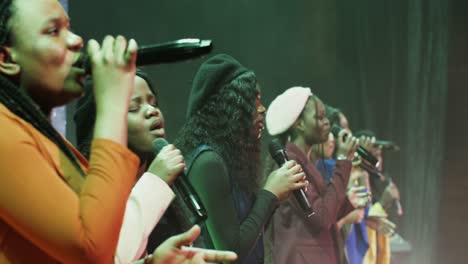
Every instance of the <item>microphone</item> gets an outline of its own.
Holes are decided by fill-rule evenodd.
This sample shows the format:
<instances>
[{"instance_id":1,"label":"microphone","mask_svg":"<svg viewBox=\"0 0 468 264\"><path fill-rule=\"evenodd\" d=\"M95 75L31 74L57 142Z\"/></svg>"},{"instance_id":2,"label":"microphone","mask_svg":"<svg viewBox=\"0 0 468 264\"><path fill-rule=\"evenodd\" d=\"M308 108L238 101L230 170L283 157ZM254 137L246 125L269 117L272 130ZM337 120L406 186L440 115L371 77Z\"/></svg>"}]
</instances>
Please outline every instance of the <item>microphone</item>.
<instances>
[{"instance_id":1,"label":"microphone","mask_svg":"<svg viewBox=\"0 0 468 264\"><path fill-rule=\"evenodd\" d=\"M173 190L176 195L175 203L178 204L177 207L182 208L187 208L191 213L191 215L187 217L190 219L191 225L198 224L207 219L206 211L198 195L189 181L187 176L183 171L176 179L172 187ZM156 155L159 153L162 148L169 144L164 138L158 138L152 142L153 148ZM182 200L184 204L180 204L180 200ZM178 212L178 214L183 214L182 212Z\"/></svg>"},{"instance_id":2,"label":"microphone","mask_svg":"<svg viewBox=\"0 0 468 264\"><path fill-rule=\"evenodd\" d=\"M377 168L378 164L378 159L373 155L367 151L364 147L360 146L357 149L356 153L361 157L361 161L360 165L361 167L369 172L373 173L377 173L379 172ZM334 125L331 129L331 133L337 138L340 133L344 129L338 126ZM345 134L343 138L345 140L347 139L348 135L349 134Z\"/></svg>"},{"instance_id":3,"label":"microphone","mask_svg":"<svg viewBox=\"0 0 468 264\"><path fill-rule=\"evenodd\" d=\"M391 141L377 140L376 139L375 144L383 149L385 149L397 152L398 151L400 150L400 147L395 143Z\"/></svg>"},{"instance_id":4,"label":"microphone","mask_svg":"<svg viewBox=\"0 0 468 264\"><path fill-rule=\"evenodd\" d=\"M137 55L136 66L142 66L156 64L169 63L187 60L196 58L209 53L213 49L212 40L204 40L193 38L189 38L183 39L161 43L147 45L143 45L138 48ZM91 63L87 54L83 54L81 63L85 73L89 74L92 72Z\"/></svg>"},{"instance_id":5,"label":"microphone","mask_svg":"<svg viewBox=\"0 0 468 264\"><path fill-rule=\"evenodd\" d=\"M286 152L281 145L278 140L274 140L270 142L269 146L269 150L270 154L275 161L278 165L279 166L281 166L289 160ZM315 214L307 198L307 196L303 189L302 188L298 190L294 190L293 193L300 206L304 212L305 212L307 217L309 217Z\"/></svg>"},{"instance_id":6,"label":"microphone","mask_svg":"<svg viewBox=\"0 0 468 264\"><path fill-rule=\"evenodd\" d=\"M397 199L396 201L395 199L395 204L397 212L398 217L399 216L403 216L404 213L402 207L401 203L399 199Z\"/></svg>"},{"instance_id":7,"label":"microphone","mask_svg":"<svg viewBox=\"0 0 468 264\"><path fill-rule=\"evenodd\" d=\"M397 215L399 216L403 216L404 213L403 210L400 200L401 199L396 199L394 200L394 204L396 211ZM393 181L392 177L388 176L388 183L391 184L393 183Z\"/></svg>"}]
</instances>

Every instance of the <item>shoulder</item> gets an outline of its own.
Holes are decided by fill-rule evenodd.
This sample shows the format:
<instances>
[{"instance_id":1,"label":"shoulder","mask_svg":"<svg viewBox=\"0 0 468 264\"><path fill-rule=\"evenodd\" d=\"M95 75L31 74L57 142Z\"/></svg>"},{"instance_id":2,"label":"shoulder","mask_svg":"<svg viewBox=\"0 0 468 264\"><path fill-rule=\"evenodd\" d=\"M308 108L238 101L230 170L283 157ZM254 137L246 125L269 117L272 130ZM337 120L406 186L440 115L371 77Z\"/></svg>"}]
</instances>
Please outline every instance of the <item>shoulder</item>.
<instances>
[{"instance_id":1,"label":"shoulder","mask_svg":"<svg viewBox=\"0 0 468 264\"><path fill-rule=\"evenodd\" d=\"M33 137L34 131L39 132L31 125L19 117L14 114L7 108L2 104L0 104L0 122L2 125L2 135L0 138L0 143L3 149L6 146L19 143L20 142L31 142Z\"/></svg>"},{"instance_id":2,"label":"shoulder","mask_svg":"<svg viewBox=\"0 0 468 264\"><path fill-rule=\"evenodd\" d=\"M291 143L287 143L286 145L286 149L289 160L294 160L304 166L309 164L309 161L307 157L295 144Z\"/></svg>"},{"instance_id":3,"label":"shoulder","mask_svg":"<svg viewBox=\"0 0 468 264\"><path fill-rule=\"evenodd\" d=\"M218 182L223 182L228 180L229 176L227 168L225 163L223 159L219 154L211 150L207 150L209 151L205 151L196 157L193 161L192 165L188 173L189 178L195 181L209 181L213 183Z\"/></svg>"},{"instance_id":4,"label":"shoulder","mask_svg":"<svg viewBox=\"0 0 468 264\"><path fill-rule=\"evenodd\" d=\"M216 168L220 169L225 167L225 164L223 158L216 152L212 150L208 150L199 154L193 161L192 169L198 169L202 167Z\"/></svg>"}]
</instances>

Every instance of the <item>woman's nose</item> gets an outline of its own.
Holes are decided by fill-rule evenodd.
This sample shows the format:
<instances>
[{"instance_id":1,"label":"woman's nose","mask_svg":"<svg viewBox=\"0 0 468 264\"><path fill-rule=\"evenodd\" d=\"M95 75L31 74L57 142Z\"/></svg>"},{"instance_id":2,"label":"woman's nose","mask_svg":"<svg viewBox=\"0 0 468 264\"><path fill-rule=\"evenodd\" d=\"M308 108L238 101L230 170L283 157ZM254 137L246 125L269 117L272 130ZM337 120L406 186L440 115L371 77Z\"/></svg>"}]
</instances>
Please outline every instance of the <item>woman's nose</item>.
<instances>
[{"instance_id":1,"label":"woman's nose","mask_svg":"<svg viewBox=\"0 0 468 264\"><path fill-rule=\"evenodd\" d=\"M79 51L83 48L83 40L80 36L73 33L74 32L69 31L67 37L66 42L67 40L67 44L70 50L78 52Z\"/></svg>"},{"instance_id":2,"label":"woman's nose","mask_svg":"<svg viewBox=\"0 0 468 264\"><path fill-rule=\"evenodd\" d=\"M257 108L257 112L262 114L265 113L266 109L264 105L261 103L260 104Z\"/></svg>"},{"instance_id":3,"label":"woman's nose","mask_svg":"<svg viewBox=\"0 0 468 264\"><path fill-rule=\"evenodd\" d=\"M148 118L154 116L158 116L160 115L160 111L159 108L150 104L148 104L146 110L145 116Z\"/></svg>"}]
</instances>

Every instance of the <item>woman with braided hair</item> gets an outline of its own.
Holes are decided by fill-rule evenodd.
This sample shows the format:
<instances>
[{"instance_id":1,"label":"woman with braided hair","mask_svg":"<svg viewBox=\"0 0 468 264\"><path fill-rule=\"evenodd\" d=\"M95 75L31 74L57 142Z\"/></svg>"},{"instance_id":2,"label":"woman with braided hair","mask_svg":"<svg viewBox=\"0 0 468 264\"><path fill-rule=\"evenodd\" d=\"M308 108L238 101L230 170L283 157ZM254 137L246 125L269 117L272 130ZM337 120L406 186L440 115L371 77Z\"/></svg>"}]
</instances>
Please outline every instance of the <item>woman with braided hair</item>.
<instances>
[{"instance_id":1,"label":"woman with braided hair","mask_svg":"<svg viewBox=\"0 0 468 264\"><path fill-rule=\"evenodd\" d=\"M49 119L52 108L64 104L81 95L85 72L74 65L79 61L83 44L82 38L70 32L69 19L57 0L1 0L0 5L0 121L2 125L2 136L0 140L0 249L0 263L113 263L117 244L129 193L135 182L139 158L127 148L127 114L135 80L136 42L120 36L116 37L106 36L101 46L94 39L88 42L88 54L92 67L96 108L94 129L89 162L50 125ZM198 236L199 230L195 227L187 232L169 239L156 250L154 258L145 258L152 263L202 263L206 260L224 260L235 258L235 254L216 251L181 250L182 246L191 242Z\"/></svg>"},{"instance_id":2,"label":"woman with braided hair","mask_svg":"<svg viewBox=\"0 0 468 264\"><path fill-rule=\"evenodd\" d=\"M92 157L89 163L51 126L49 119L52 108L64 104L81 95L82 82L85 76L83 69L72 66L78 60L83 43L81 38L70 31L68 16L57 0L1 0L0 5L0 120L2 131L0 142L0 249L0 263L112 263L128 195L134 183L138 162L137 156L127 149L126 121L129 97L133 88L137 43L133 40L128 41L123 37L106 37L101 45L92 39L88 44L88 54L92 63L97 109L97 117L92 150Z\"/></svg>"},{"instance_id":3,"label":"woman with braided hair","mask_svg":"<svg viewBox=\"0 0 468 264\"><path fill-rule=\"evenodd\" d=\"M139 168L137 174L137 180L128 200L115 256L115 264L126 264L139 259L146 254L145 248L148 244L148 250L155 253L145 256L145 260L152 263L165 263L165 259L173 259L176 254L171 253L172 249L168 245L176 246L174 239L181 235L170 238L158 230L154 230L156 225L161 226L159 220L175 195L169 187L185 167L180 151L170 144L161 149L156 158L153 149L153 143L156 138L165 138L165 121L163 113L159 107L160 99L155 84L145 72L137 68L136 72L134 89L131 98L127 116L128 146L140 159ZM93 92L93 83L90 77L84 84L84 96L79 99L74 117L77 129L77 145L82 154L89 158L96 115L95 98ZM203 261L227 261L236 259L235 253L230 252L214 251L191 247L178 250L179 258L185 259L191 263L199 263L196 258ZM198 226L194 228L190 226L182 237L194 239L200 230ZM160 241L157 248L149 246L148 239L150 233ZM202 256L191 257L195 253ZM183 264L174 260L172 263Z\"/></svg>"}]
</instances>

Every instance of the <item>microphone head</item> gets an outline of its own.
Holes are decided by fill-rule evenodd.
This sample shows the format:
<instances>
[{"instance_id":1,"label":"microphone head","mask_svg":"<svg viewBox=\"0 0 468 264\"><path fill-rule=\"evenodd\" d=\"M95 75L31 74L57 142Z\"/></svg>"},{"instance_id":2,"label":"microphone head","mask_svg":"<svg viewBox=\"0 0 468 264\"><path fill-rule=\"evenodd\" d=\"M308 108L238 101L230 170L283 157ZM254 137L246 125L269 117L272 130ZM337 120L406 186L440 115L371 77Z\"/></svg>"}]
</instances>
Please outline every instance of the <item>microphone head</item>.
<instances>
[{"instance_id":1,"label":"microphone head","mask_svg":"<svg viewBox=\"0 0 468 264\"><path fill-rule=\"evenodd\" d=\"M274 139L269 144L269 152L272 157L273 157L279 152L283 151L283 147L279 141L280 140Z\"/></svg>"},{"instance_id":2,"label":"microphone head","mask_svg":"<svg viewBox=\"0 0 468 264\"><path fill-rule=\"evenodd\" d=\"M189 38L185 39L181 39L162 43L139 46L136 64L139 66L149 65L153 64L170 63L188 60L198 58L211 52L213 48L212 41L193 38Z\"/></svg>"},{"instance_id":3,"label":"microphone head","mask_svg":"<svg viewBox=\"0 0 468 264\"><path fill-rule=\"evenodd\" d=\"M161 150L163 148L169 144L167 140L163 138L156 138L152 143L153 149L155 154L157 155Z\"/></svg>"},{"instance_id":4,"label":"microphone head","mask_svg":"<svg viewBox=\"0 0 468 264\"><path fill-rule=\"evenodd\" d=\"M287 154L282 145L278 139L275 139L269 143L269 151L271 156L276 163L280 166L281 166L286 162L288 161L288 157Z\"/></svg>"},{"instance_id":5,"label":"microphone head","mask_svg":"<svg viewBox=\"0 0 468 264\"><path fill-rule=\"evenodd\" d=\"M213 41L208 39L188 38L171 41L146 45L140 45L138 49L136 65L141 66L167 63L171 63L189 60L201 57L211 52L213 48ZM91 63L87 54L83 52L79 58L74 64L75 67L80 67L84 69L85 73L89 74L92 72Z\"/></svg>"},{"instance_id":6,"label":"microphone head","mask_svg":"<svg viewBox=\"0 0 468 264\"><path fill-rule=\"evenodd\" d=\"M339 138L338 137L342 130L345 130L339 126L335 125L334 124L331 128L330 132L334 135L335 138ZM343 139L346 140L347 136L347 134L346 134Z\"/></svg>"},{"instance_id":7,"label":"microphone head","mask_svg":"<svg viewBox=\"0 0 468 264\"><path fill-rule=\"evenodd\" d=\"M375 145L376 145L383 148L384 149L386 149L394 151L398 151L400 150L399 146L395 143L391 141L377 140L376 139Z\"/></svg>"}]
</instances>

